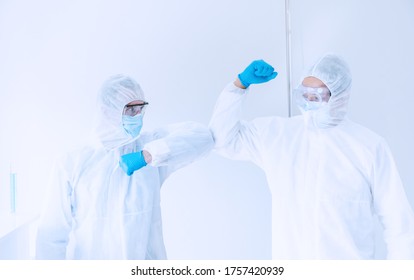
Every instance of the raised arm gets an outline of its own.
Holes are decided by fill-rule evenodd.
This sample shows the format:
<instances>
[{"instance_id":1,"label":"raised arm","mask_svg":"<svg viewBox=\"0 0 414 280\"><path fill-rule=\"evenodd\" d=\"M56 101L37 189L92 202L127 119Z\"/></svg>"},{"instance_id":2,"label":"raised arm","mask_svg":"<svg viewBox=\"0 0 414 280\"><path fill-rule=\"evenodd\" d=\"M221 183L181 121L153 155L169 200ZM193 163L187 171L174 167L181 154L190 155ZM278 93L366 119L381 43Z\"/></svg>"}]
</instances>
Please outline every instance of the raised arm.
<instances>
[{"instance_id":1,"label":"raised arm","mask_svg":"<svg viewBox=\"0 0 414 280\"><path fill-rule=\"evenodd\" d=\"M251 160L259 165L259 138L257 137L259 125L254 122L249 123L241 120L242 112L242 105L245 98L248 93L248 87L252 84L264 83L276 77L277 74L271 66L262 60L256 60L249 65L242 73L240 73L235 81L225 87L218 99L209 125L215 141L215 151L224 156L232 159L245 160Z\"/></svg>"}]
</instances>

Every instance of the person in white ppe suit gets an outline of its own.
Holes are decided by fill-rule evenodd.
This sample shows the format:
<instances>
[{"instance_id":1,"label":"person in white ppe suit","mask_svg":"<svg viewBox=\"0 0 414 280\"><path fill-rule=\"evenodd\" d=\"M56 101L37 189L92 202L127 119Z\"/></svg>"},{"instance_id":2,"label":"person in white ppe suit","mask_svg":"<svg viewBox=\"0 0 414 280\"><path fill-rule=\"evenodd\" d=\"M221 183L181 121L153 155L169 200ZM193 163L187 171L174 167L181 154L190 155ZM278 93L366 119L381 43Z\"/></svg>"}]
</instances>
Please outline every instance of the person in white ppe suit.
<instances>
[{"instance_id":1,"label":"person in white ppe suit","mask_svg":"<svg viewBox=\"0 0 414 280\"><path fill-rule=\"evenodd\" d=\"M103 85L98 100L98 115L94 134L97 140L95 145L89 145L65 156L58 164L53 172L50 195L38 228L36 254L37 259L167 259L163 240L160 201L160 187L168 176L177 169L207 155L214 145L213 139L207 126L192 122L187 122L171 125L149 132L140 132L145 107L149 104L145 101L142 89L132 78L122 75L117 75L108 79Z\"/></svg>"},{"instance_id":2,"label":"person in white ppe suit","mask_svg":"<svg viewBox=\"0 0 414 280\"><path fill-rule=\"evenodd\" d=\"M272 197L272 259L373 259L375 254L374 235L374 218L377 214L384 229L384 237L387 247L387 259L414 259L414 215L408 201L389 147L384 139L366 128L347 119L347 106L350 95L351 81L350 71L344 60L333 54L328 54L319 59L310 69L294 93L302 114L291 118L275 117L258 118L248 122L241 119L243 101L248 93L249 85L266 82L276 77L273 67L262 60L254 61L239 75L235 82L228 85L221 94L216 104L210 125L215 141L215 150L220 154L231 159L251 161L264 170Z\"/></svg>"}]
</instances>

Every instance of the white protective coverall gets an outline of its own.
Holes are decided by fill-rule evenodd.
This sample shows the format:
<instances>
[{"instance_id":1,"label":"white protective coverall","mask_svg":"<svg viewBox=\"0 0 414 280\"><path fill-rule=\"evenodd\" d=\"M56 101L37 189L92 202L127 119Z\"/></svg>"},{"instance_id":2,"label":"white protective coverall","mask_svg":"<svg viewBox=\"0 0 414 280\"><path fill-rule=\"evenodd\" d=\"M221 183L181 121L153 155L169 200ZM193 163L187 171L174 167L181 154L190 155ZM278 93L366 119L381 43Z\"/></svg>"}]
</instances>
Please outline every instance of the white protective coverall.
<instances>
[{"instance_id":1,"label":"white protective coverall","mask_svg":"<svg viewBox=\"0 0 414 280\"><path fill-rule=\"evenodd\" d=\"M124 106L131 101L143 99L142 91L136 82L124 76L116 76L104 85L99 100L99 115L95 132L100 144L88 146L66 156L56 167L53 177L49 199L39 225L37 239L37 259L166 259L166 254L163 240L160 202L160 187L168 176L177 169L207 154L214 147L213 139L207 127L193 122L175 124L150 132L142 132L135 140L125 133L122 123L122 113ZM120 155L145 150L152 154L152 162L129 176L119 167Z\"/></svg>"},{"instance_id":2,"label":"white protective coverall","mask_svg":"<svg viewBox=\"0 0 414 280\"><path fill-rule=\"evenodd\" d=\"M313 76L323 81L332 94L327 107L321 111L307 112L291 118L273 117L258 118L250 122L241 120L242 107L247 91L230 84L222 92L216 105L210 124L215 142L215 150L220 154L231 159L252 161L264 170L272 196L272 258L278 259L374 259L374 215L378 215L384 229L384 237L388 252L387 259L414 259L414 216L405 194L404 189L391 153L385 140L368 129L353 122L346 117L346 107L349 98L351 79L349 71L343 61L333 56L326 56L316 63L306 76Z\"/></svg>"}]
</instances>

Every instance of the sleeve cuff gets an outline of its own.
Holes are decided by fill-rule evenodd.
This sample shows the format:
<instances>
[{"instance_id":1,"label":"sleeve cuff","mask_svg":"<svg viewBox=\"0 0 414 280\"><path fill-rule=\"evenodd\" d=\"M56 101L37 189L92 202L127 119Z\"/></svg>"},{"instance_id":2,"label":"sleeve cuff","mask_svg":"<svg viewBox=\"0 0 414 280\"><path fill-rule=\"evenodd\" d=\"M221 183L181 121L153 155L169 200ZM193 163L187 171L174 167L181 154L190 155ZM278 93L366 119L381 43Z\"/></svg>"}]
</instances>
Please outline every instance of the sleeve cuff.
<instances>
[{"instance_id":1,"label":"sleeve cuff","mask_svg":"<svg viewBox=\"0 0 414 280\"><path fill-rule=\"evenodd\" d=\"M150 163L147 165L153 166L157 166L164 161L168 157L170 153L170 149L166 142L161 139L157 139L159 140L156 140L146 144L143 148L143 150L145 150L151 154L152 159Z\"/></svg>"},{"instance_id":2,"label":"sleeve cuff","mask_svg":"<svg viewBox=\"0 0 414 280\"><path fill-rule=\"evenodd\" d=\"M241 95L243 94L247 94L249 91L249 87L245 89L240 88L234 85L234 82L232 82L228 84L225 88L226 91L236 93Z\"/></svg>"}]
</instances>

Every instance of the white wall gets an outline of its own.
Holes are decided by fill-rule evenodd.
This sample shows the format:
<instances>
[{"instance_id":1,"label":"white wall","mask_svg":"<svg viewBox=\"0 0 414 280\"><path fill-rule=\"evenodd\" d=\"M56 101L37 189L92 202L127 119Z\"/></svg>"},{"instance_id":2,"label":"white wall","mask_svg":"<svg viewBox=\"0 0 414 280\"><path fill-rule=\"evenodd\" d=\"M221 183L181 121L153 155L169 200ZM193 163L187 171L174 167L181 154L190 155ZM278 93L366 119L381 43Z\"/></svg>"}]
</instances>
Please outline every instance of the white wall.
<instances>
[{"instance_id":1,"label":"white wall","mask_svg":"<svg viewBox=\"0 0 414 280\"><path fill-rule=\"evenodd\" d=\"M207 124L216 99L221 89L254 59L263 58L275 66L280 75L271 83L253 87L245 112L246 119L273 114L287 116L284 0L262 0L194 1L188 0L156 1L54 1L50 0L28 1L0 1L0 159L0 213L9 211L8 189L10 162L18 176L18 213L37 212L44 196L44 188L54 156L82 144L91 127L95 96L100 85L107 76L117 73L130 74L140 82L150 103L143 129L151 129L167 123L192 120ZM350 106L350 117L386 137L393 151L410 199L414 205L413 177L410 162L414 155L412 125L407 116L414 101L410 81L414 56L411 51L414 47L412 31L414 6L410 0L391 0L371 1L292 0L293 81L297 82L302 67L327 50L341 53L350 63L354 76L353 94ZM163 185L162 200L165 238L169 259L267 259L271 257L271 234L270 197L262 171L251 163L226 160L213 154L207 158L177 172Z\"/></svg>"}]
</instances>

